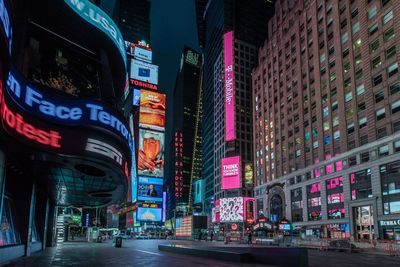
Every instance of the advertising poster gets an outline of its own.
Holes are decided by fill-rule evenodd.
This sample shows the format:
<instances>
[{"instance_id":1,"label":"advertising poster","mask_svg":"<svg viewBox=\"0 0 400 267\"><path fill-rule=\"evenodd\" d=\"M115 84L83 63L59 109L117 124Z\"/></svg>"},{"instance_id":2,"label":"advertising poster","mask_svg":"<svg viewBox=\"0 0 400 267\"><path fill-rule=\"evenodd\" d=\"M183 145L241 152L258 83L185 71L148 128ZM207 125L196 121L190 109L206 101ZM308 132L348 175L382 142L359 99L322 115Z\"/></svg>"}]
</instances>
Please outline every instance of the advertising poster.
<instances>
[{"instance_id":1,"label":"advertising poster","mask_svg":"<svg viewBox=\"0 0 400 267\"><path fill-rule=\"evenodd\" d=\"M253 198L248 197L244 197L244 207L245 221L250 224L254 222L255 220L255 199Z\"/></svg>"},{"instance_id":2,"label":"advertising poster","mask_svg":"<svg viewBox=\"0 0 400 267\"><path fill-rule=\"evenodd\" d=\"M142 176L163 177L164 173L164 133L147 130L143 129L139 129L139 138L138 161L138 175Z\"/></svg>"},{"instance_id":3,"label":"advertising poster","mask_svg":"<svg viewBox=\"0 0 400 267\"><path fill-rule=\"evenodd\" d=\"M220 221L223 222L242 222L244 219L244 201L243 197L234 197L232 198L224 198L220 199Z\"/></svg>"},{"instance_id":4,"label":"advertising poster","mask_svg":"<svg viewBox=\"0 0 400 267\"><path fill-rule=\"evenodd\" d=\"M156 130L164 131L165 125L166 100L166 95L159 93L153 91L141 90L140 97L140 105L139 126L142 128L148 128Z\"/></svg>"},{"instance_id":5,"label":"advertising poster","mask_svg":"<svg viewBox=\"0 0 400 267\"><path fill-rule=\"evenodd\" d=\"M252 163L245 163L245 171L244 169L245 177L245 185L248 186L252 186L253 184L253 172Z\"/></svg>"},{"instance_id":6,"label":"advertising poster","mask_svg":"<svg viewBox=\"0 0 400 267\"><path fill-rule=\"evenodd\" d=\"M152 50L150 49L146 49L142 47L135 45L134 48L134 57L143 61L150 63L152 62Z\"/></svg>"},{"instance_id":7,"label":"advertising poster","mask_svg":"<svg viewBox=\"0 0 400 267\"><path fill-rule=\"evenodd\" d=\"M139 177L138 188L138 200L140 201L161 202L162 202L163 195L163 179L159 178L145 177Z\"/></svg>"},{"instance_id":8,"label":"advertising poster","mask_svg":"<svg viewBox=\"0 0 400 267\"><path fill-rule=\"evenodd\" d=\"M138 89L134 88L133 91L133 106L139 106L140 104L140 96L141 94L140 89Z\"/></svg>"},{"instance_id":9,"label":"advertising poster","mask_svg":"<svg viewBox=\"0 0 400 267\"><path fill-rule=\"evenodd\" d=\"M162 209L160 208L147 208L139 207L137 210L137 217L138 221L145 221L154 222L158 222L162 220Z\"/></svg>"},{"instance_id":10,"label":"advertising poster","mask_svg":"<svg viewBox=\"0 0 400 267\"><path fill-rule=\"evenodd\" d=\"M133 79L153 84L158 84L158 67L159 66L133 59L131 60L130 77L132 79Z\"/></svg>"},{"instance_id":11,"label":"advertising poster","mask_svg":"<svg viewBox=\"0 0 400 267\"><path fill-rule=\"evenodd\" d=\"M240 156L233 156L235 157L222 158L221 161L221 168L222 184L222 188L223 190L228 189L236 189L241 187L240 170Z\"/></svg>"},{"instance_id":12,"label":"advertising poster","mask_svg":"<svg viewBox=\"0 0 400 267\"><path fill-rule=\"evenodd\" d=\"M224 34L224 76L225 98L225 123L226 127L225 132L225 141L232 141L236 139L235 132L235 102L234 104L235 99L234 95L235 89L234 87L235 83L234 75L233 46L233 32L231 31Z\"/></svg>"}]
</instances>

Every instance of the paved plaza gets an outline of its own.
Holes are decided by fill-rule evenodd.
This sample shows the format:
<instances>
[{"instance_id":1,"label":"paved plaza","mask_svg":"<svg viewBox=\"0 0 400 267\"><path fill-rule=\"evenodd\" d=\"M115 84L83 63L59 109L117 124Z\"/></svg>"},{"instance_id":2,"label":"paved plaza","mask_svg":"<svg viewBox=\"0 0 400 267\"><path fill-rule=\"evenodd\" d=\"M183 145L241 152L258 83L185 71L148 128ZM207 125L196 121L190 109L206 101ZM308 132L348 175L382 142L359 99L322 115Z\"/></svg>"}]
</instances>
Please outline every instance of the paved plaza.
<instances>
[{"instance_id":1,"label":"paved plaza","mask_svg":"<svg viewBox=\"0 0 400 267\"><path fill-rule=\"evenodd\" d=\"M164 252L158 250L158 244L174 244L202 246L222 246L222 242L200 242L186 241L164 240L123 240L123 244L122 248L115 248L110 241L99 243L73 242L68 242L53 248L49 248L43 253L34 254L30 257L21 258L6 265L9 267L26 266L30 267L43 266L121 266L137 266L141 267L172 266L183 266L187 267L204 266L226 267L231 266L273 266L248 263L234 263ZM392 257L384 255L362 253L330 252L314 250L309 250L309 267L353 267L383 266L388 267L400 266L400 257ZM239 246L236 244L230 244L227 246Z\"/></svg>"}]
</instances>

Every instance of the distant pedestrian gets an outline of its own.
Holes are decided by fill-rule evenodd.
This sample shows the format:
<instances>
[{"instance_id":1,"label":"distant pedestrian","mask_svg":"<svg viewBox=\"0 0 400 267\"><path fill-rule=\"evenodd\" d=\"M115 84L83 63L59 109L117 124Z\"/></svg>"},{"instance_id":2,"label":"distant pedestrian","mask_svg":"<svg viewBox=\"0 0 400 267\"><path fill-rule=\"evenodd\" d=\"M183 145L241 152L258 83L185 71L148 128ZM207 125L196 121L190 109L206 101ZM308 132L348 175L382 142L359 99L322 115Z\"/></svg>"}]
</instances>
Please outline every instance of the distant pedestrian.
<instances>
[{"instance_id":1,"label":"distant pedestrian","mask_svg":"<svg viewBox=\"0 0 400 267\"><path fill-rule=\"evenodd\" d=\"M252 242L252 233L250 230L248 233L248 244L251 244Z\"/></svg>"},{"instance_id":2,"label":"distant pedestrian","mask_svg":"<svg viewBox=\"0 0 400 267\"><path fill-rule=\"evenodd\" d=\"M208 237L207 231L204 233L205 239L206 242Z\"/></svg>"},{"instance_id":3,"label":"distant pedestrian","mask_svg":"<svg viewBox=\"0 0 400 267\"><path fill-rule=\"evenodd\" d=\"M199 236L198 240L199 239L200 242L202 238L202 232L200 230Z\"/></svg>"},{"instance_id":4,"label":"distant pedestrian","mask_svg":"<svg viewBox=\"0 0 400 267\"><path fill-rule=\"evenodd\" d=\"M210 236L210 240L212 243L214 235L213 231L211 231Z\"/></svg>"}]
</instances>

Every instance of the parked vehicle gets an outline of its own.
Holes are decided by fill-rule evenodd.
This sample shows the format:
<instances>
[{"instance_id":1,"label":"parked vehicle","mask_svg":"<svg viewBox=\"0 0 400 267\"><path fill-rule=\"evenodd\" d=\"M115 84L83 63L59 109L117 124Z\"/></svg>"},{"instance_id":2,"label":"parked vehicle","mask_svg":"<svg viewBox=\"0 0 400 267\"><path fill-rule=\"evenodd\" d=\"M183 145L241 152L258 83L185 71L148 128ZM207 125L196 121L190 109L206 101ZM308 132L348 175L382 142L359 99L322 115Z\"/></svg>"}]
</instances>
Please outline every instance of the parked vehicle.
<instances>
[{"instance_id":1,"label":"parked vehicle","mask_svg":"<svg viewBox=\"0 0 400 267\"><path fill-rule=\"evenodd\" d=\"M150 239L150 237L146 234L142 233L138 235L137 238L138 239Z\"/></svg>"}]
</instances>

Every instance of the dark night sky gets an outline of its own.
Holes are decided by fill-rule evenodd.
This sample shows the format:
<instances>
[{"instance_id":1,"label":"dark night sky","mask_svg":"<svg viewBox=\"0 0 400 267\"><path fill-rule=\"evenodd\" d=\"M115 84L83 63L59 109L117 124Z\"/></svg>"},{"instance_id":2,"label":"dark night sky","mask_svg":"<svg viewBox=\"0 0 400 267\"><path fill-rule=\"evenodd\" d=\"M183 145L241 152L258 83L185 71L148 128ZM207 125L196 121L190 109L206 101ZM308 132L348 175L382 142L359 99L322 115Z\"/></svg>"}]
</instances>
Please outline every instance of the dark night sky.
<instances>
[{"instance_id":1,"label":"dark night sky","mask_svg":"<svg viewBox=\"0 0 400 267\"><path fill-rule=\"evenodd\" d=\"M198 50L198 42L196 24L196 17L194 0L152 0L151 15L150 13L151 23L151 45L153 49L153 62L159 66L159 89L166 92L171 92L174 86L182 49L185 44L197 50Z\"/></svg>"},{"instance_id":2,"label":"dark night sky","mask_svg":"<svg viewBox=\"0 0 400 267\"><path fill-rule=\"evenodd\" d=\"M169 151L172 134L173 103L172 96L180 61L183 46L186 45L198 51L198 41L196 21L196 16L194 0L151 0L152 4L150 17L151 21L151 37L150 44L153 50L153 63L159 65L159 91L167 93L167 109L166 132L165 144L166 148L165 161L166 161L165 170L166 176L169 172Z\"/></svg>"}]
</instances>

